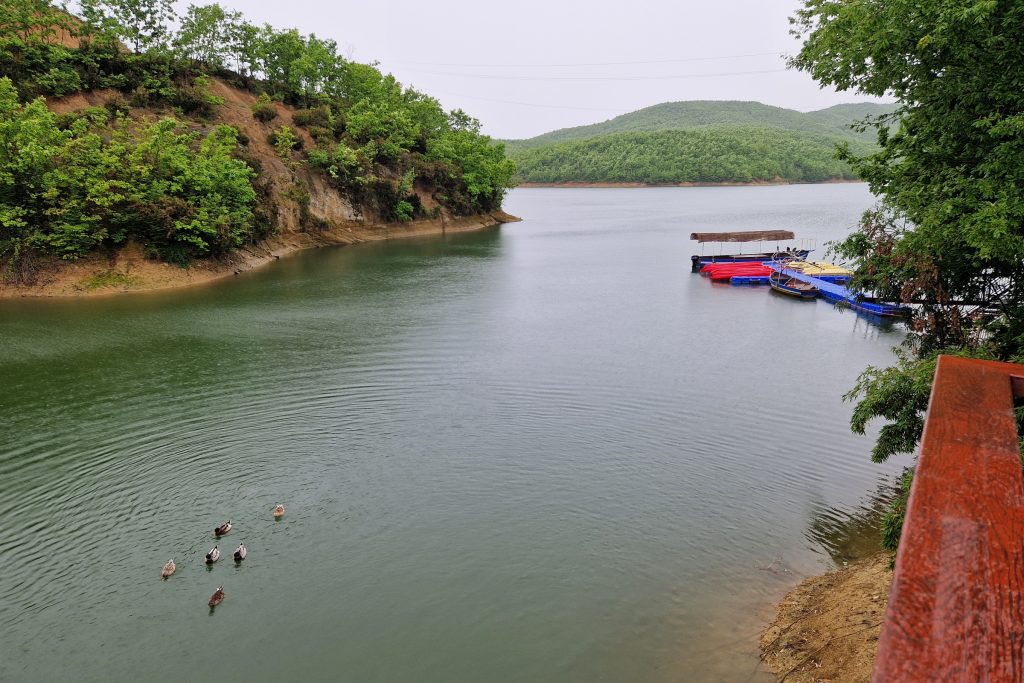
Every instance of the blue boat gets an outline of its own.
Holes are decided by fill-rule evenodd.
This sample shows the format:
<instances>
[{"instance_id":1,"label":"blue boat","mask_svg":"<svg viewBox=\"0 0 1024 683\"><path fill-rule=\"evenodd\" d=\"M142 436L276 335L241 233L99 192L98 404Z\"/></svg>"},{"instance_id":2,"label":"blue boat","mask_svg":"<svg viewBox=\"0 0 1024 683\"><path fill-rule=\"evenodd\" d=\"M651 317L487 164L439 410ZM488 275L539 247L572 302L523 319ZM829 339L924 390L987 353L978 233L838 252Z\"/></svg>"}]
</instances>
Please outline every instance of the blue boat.
<instances>
[{"instance_id":1,"label":"blue boat","mask_svg":"<svg viewBox=\"0 0 1024 683\"><path fill-rule=\"evenodd\" d=\"M804 300L813 300L817 298L819 294L818 288L811 284L789 276L781 272L776 272L771 275L769 279L769 285L775 291Z\"/></svg>"},{"instance_id":2,"label":"blue boat","mask_svg":"<svg viewBox=\"0 0 1024 683\"><path fill-rule=\"evenodd\" d=\"M841 284L830 282L795 271L787 270L784 263L765 263L771 268L782 278L787 277L801 281L819 290L822 297L841 306L847 307L853 310L882 318L903 318L907 316L909 311L906 307L866 301L862 293L853 291Z\"/></svg>"}]
</instances>

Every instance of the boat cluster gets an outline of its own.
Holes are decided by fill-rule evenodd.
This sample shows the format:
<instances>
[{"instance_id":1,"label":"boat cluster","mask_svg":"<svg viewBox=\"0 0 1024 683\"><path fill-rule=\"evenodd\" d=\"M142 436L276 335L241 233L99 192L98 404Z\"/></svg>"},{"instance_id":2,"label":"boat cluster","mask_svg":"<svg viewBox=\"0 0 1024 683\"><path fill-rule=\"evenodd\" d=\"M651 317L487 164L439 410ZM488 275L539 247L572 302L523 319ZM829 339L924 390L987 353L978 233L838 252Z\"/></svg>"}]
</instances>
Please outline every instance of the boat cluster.
<instances>
[{"instance_id":1,"label":"boat cluster","mask_svg":"<svg viewBox=\"0 0 1024 683\"><path fill-rule=\"evenodd\" d=\"M791 257L783 257L772 261L760 262L735 261L706 263L701 266L700 273L713 281L727 281L734 285L757 285L766 284L776 291L808 300L816 298L821 292L820 287L848 282L852 276L852 271L830 263L804 261Z\"/></svg>"},{"instance_id":2,"label":"boat cluster","mask_svg":"<svg viewBox=\"0 0 1024 683\"><path fill-rule=\"evenodd\" d=\"M224 601L225 593L223 586L219 586L207 602L211 610ZM215 544L205 555L205 565L212 565L220 559L221 555L219 544ZM214 536L219 539L229 533L233 527L231 521L229 520L213 529ZM161 572L161 577L164 581L176 572L177 566L172 557L164 566ZM239 543L233 554L233 558L236 563L241 563L247 556L247 549L243 543ZM286 508L280 503L275 506L273 513L275 519L280 519L284 514Z\"/></svg>"}]
</instances>

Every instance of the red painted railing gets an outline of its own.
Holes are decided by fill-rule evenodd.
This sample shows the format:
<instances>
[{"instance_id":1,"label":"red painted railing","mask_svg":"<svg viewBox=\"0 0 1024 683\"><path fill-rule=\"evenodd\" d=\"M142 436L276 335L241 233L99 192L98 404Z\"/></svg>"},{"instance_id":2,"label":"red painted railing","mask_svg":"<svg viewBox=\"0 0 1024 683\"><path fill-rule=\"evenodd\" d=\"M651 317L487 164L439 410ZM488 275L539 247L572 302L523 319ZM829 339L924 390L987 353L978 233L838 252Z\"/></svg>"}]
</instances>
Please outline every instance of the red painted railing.
<instances>
[{"instance_id":1,"label":"red painted railing","mask_svg":"<svg viewBox=\"0 0 1024 683\"><path fill-rule=\"evenodd\" d=\"M946 356L939 358L882 633L876 658L874 682L947 681L1024 681L1024 485L1014 413L1014 398L1024 396L1024 365L972 360Z\"/></svg>"}]
</instances>

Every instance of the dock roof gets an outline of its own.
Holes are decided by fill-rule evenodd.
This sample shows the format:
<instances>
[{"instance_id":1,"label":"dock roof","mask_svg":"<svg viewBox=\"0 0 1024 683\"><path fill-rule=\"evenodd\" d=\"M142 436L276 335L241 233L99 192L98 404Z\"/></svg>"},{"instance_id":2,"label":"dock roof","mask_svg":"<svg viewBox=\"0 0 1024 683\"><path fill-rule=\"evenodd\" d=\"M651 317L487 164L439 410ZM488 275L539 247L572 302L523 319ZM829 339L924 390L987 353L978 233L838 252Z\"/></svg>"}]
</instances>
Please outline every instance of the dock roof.
<instances>
[{"instance_id":1,"label":"dock roof","mask_svg":"<svg viewBox=\"0 0 1024 683\"><path fill-rule=\"evenodd\" d=\"M793 240L794 232L782 230L768 230L766 231L709 232L695 232L690 234L690 239L700 242L740 242Z\"/></svg>"}]
</instances>

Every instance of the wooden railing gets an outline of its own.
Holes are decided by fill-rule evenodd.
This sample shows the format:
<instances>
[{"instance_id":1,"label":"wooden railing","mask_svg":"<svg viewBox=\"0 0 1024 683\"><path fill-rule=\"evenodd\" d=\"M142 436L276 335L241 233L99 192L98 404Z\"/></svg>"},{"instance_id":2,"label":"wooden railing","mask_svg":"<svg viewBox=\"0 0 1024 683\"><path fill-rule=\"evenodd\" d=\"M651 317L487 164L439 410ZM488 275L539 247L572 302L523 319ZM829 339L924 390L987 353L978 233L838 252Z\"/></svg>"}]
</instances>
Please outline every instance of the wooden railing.
<instances>
[{"instance_id":1,"label":"wooden railing","mask_svg":"<svg viewBox=\"0 0 1024 683\"><path fill-rule=\"evenodd\" d=\"M1024 366L943 356L939 359L896 564L892 589L876 658L874 682L939 681L1024 681L1024 485L1014 413L1014 399L1024 397Z\"/></svg>"}]
</instances>

